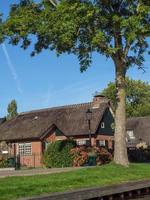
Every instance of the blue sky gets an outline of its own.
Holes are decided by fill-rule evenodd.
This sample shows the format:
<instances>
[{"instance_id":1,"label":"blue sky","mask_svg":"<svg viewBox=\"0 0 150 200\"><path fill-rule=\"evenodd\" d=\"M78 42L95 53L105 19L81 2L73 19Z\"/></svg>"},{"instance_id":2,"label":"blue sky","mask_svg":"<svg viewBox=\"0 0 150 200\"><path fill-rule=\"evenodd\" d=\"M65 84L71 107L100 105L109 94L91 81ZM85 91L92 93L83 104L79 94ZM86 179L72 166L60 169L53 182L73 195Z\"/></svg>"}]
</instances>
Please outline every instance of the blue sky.
<instances>
[{"instance_id":1,"label":"blue sky","mask_svg":"<svg viewBox=\"0 0 150 200\"><path fill-rule=\"evenodd\" d=\"M18 106L18 110L19 112L42 108L62 105L76 103L87 102L91 100L92 96L95 91L100 91L107 86L110 81L114 81L115 74L114 73L114 67L112 62L104 57L100 55L95 53L93 56L93 62L90 68L84 73L80 73L78 60L75 56L66 54L59 57L60 58L56 57L55 53L46 51L39 55L34 57L30 57L31 47L25 51L18 47L10 45L6 43L0 46L0 117L4 116L7 111L7 105L12 99L16 99ZM129 77L136 79L140 79L146 81L150 83L150 60L147 55L145 64L146 70L146 74L135 68L130 69L128 73ZM0 0L0 12L3 12L5 16L7 15L9 8L10 3L14 3L18 0Z\"/></svg>"}]
</instances>

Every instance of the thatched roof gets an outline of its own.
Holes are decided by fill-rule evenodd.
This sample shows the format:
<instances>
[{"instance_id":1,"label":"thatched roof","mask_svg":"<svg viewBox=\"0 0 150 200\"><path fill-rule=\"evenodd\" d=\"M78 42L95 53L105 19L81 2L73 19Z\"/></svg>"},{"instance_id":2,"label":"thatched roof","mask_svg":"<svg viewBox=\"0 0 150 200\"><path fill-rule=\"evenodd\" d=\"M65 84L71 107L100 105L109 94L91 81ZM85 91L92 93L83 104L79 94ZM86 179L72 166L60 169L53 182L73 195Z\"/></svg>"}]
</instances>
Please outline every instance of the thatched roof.
<instances>
[{"instance_id":1,"label":"thatched roof","mask_svg":"<svg viewBox=\"0 0 150 200\"><path fill-rule=\"evenodd\" d=\"M141 139L146 142L150 143L150 116L146 116L148 117L139 117L131 118L127 119L127 130L133 130L135 136L137 141L141 141L139 140Z\"/></svg>"},{"instance_id":2,"label":"thatched roof","mask_svg":"<svg viewBox=\"0 0 150 200\"><path fill-rule=\"evenodd\" d=\"M0 118L0 124L4 123L6 120L6 118Z\"/></svg>"},{"instance_id":3,"label":"thatched roof","mask_svg":"<svg viewBox=\"0 0 150 200\"><path fill-rule=\"evenodd\" d=\"M88 124L86 118L86 112L89 107L92 111L91 129L93 135L96 131L100 122L105 111L109 106L108 102L101 102L98 108L93 108L92 110L92 103L86 103L67 106L58 107L39 110L37 110L29 112L19 114L17 117L0 125L0 141L4 140L9 141L9 140L34 139L38 139L42 137L46 133L50 131L54 126L61 130L63 134L67 136L80 135L84 135L88 134Z\"/></svg>"}]
</instances>

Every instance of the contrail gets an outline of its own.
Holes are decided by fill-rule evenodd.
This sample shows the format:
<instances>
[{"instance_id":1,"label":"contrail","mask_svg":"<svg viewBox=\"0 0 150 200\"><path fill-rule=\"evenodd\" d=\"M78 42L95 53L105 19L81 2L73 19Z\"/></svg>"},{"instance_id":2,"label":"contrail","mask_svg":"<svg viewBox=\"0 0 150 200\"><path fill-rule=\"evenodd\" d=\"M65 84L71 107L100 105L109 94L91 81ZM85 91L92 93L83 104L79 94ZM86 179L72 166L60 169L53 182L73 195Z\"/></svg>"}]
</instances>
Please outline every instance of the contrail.
<instances>
[{"instance_id":1,"label":"contrail","mask_svg":"<svg viewBox=\"0 0 150 200\"><path fill-rule=\"evenodd\" d=\"M20 86L20 82L15 68L11 60L6 47L5 44L2 44L2 49L6 58L8 66L11 72L13 78L17 86L17 89L20 94L22 93L22 90Z\"/></svg>"}]
</instances>

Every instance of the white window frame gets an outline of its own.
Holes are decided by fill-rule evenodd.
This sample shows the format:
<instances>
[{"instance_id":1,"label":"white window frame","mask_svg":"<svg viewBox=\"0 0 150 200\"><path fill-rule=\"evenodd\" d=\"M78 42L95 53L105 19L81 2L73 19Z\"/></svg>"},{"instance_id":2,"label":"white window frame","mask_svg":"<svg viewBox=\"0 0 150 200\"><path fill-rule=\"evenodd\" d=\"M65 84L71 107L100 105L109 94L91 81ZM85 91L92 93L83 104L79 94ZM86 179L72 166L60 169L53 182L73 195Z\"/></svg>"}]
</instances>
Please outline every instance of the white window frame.
<instances>
[{"instance_id":1,"label":"white window frame","mask_svg":"<svg viewBox=\"0 0 150 200\"><path fill-rule=\"evenodd\" d=\"M129 130L128 129L127 134L130 140L131 139L135 139L134 131L133 130Z\"/></svg>"},{"instance_id":2,"label":"white window frame","mask_svg":"<svg viewBox=\"0 0 150 200\"><path fill-rule=\"evenodd\" d=\"M19 143L18 146L18 154L23 156L24 155L32 155L32 143Z\"/></svg>"},{"instance_id":3,"label":"white window frame","mask_svg":"<svg viewBox=\"0 0 150 200\"><path fill-rule=\"evenodd\" d=\"M82 146L82 145L86 145L88 140L77 140L77 145Z\"/></svg>"},{"instance_id":4,"label":"white window frame","mask_svg":"<svg viewBox=\"0 0 150 200\"><path fill-rule=\"evenodd\" d=\"M99 146L101 147L105 147L106 145L106 144L105 140L99 140Z\"/></svg>"},{"instance_id":5,"label":"white window frame","mask_svg":"<svg viewBox=\"0 0 150 200\"><path fill-rule=\"evenodd\" d=\"M103 122L101 122L101 128L105 128L105 123Z\"/></svg>"}]
</instances>

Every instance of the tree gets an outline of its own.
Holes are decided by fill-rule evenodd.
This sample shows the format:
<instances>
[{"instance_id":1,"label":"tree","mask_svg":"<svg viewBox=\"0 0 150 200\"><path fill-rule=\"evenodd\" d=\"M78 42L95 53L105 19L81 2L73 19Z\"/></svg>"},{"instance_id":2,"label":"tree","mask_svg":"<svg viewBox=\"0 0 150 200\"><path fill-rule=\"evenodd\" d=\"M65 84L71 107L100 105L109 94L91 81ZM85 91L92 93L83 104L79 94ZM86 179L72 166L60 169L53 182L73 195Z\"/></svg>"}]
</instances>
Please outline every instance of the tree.
<instances>
[{"instance_id":1,"label":"tree","mask_svg":"<svg viewBox=\"0 0 150 200\"><path fill-rule=\"evenodd\" d=\"M17 104L16 100L12 100L8 105L7 112L8 110L7 118L6 116L7 120L8 120L12 119L18 115L17 110Z\"/></svg>"},{"instance_id":2,"label":"tree","mask_svg":"<svg viewBox=\"0 0 150 200\"><path fill-rule=\"evenodd\" d=\"M43 50L47 49L51 51L55 50L58 55L65 53L73 53L78 57L80 65L81 72L85 71L91 64L92 60L92 52L97 52L100 54L112 59L114 63L116 74L117 96L117 103L115 117L115 144L114 161L119 164L126 166L128 165L127 151L125 137L125 123L126 119L125 110L125 78L128 68L135 65L142 69L144 60L144 56L149 46L147 38L150 36L150 1L144 0L64 0L41 0L40 4L30 0L20 0L20 3L12 5L9 16L5 22L3 22L3 28L5 35L9 39L9 43L16 45L20 43L22 48L26 49L31 44L31 40L35 42L32 56L39 53ZM37 38L34 40L32 39L33 34Z\"/></svg>"},{"instance_id":3,"label":"tree","mask_svg":"<svg viewBox=\"0 0 150 200\"><path fill-rule=\"evenodd\" d=\"M3 39L2 28L2 17L1 19L2 16L0 12L0 43L1 43Z\"/></svg>"},{"instance_id":4,"label":"tree","mask_svg":"<svg viewBox=\"0 0 150 200\"><path fill-rule=\"evenodd\" d=\"M126 109L127 117L135 117L146 116L150 115L150 85L147 83L139 80L135 80L127 78L126 79ZM102 91L102 94L106 96L107 98L111 99L111 100L115 108L116 106L116 86L114 82L110 82L106 88Z\"/></svg>"}]
</instances>

